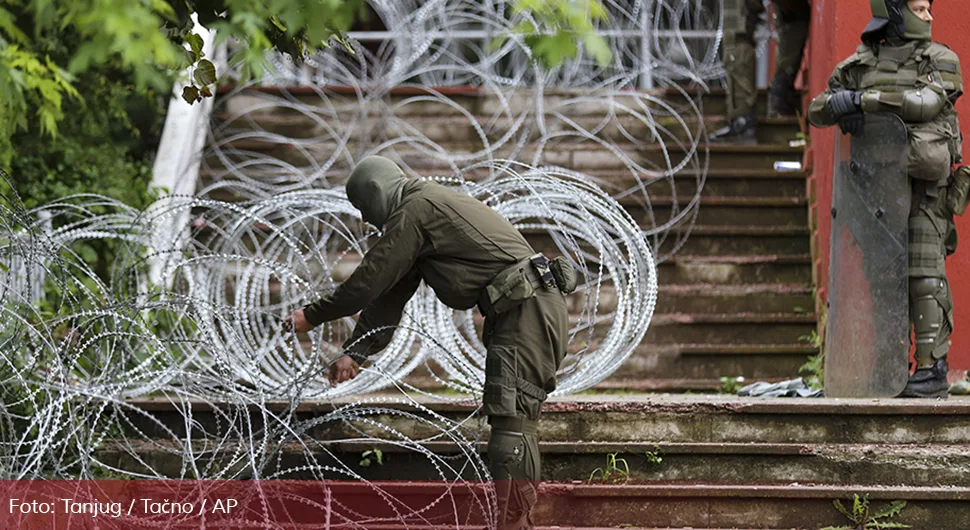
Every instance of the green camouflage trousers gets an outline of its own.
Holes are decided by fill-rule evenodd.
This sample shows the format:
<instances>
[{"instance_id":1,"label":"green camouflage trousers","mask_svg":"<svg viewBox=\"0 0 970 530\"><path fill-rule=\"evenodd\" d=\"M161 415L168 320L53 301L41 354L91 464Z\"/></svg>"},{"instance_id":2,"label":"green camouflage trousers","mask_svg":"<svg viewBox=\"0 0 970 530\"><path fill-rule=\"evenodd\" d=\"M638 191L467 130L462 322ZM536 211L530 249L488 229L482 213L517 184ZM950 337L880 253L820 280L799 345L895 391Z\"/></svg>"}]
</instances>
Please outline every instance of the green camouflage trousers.
<instances>
[{"instance_id":1,"label":"green camouflage trousers","mask_svg":"<svg viewBox=\"0 0 970 530\"><path fill-rule=\"evenodd\" d=\"M724 0L724 28L723 59L727 77L728 120L753 114L757 96L756 75L756 53L755 32L765 8L762 0ZM803 52L808 35L811 10L807 0L772 0L778 39L775 69L793 80L802 62Z\"/></svg>"},{"instance_id":2,"label":"green camouflage trousers","mask_svg":"<svg viewBox=\"0 0 970 530\"><path fill-rule=\"evenodd\" d=\"M483 341L487 349L485 389L483 400L483 411L492 425L488 448L489 469L495 482L499 513L497 517L499 530L529 530L533 528L531 512L536 503L541 463L538 442L537 424L546 393L555 389L555 375L564 357L568 336L568 313L563 295L557 290L539 289L534 297L499 315L486 316Z\"/></svg>"},{"instance_id":3,"label":"green camouflage trousers","mask_svg":"<svg viewBox=\"0 0 970 530\"><path fill-rule=\"evenodd\" d=\"M909 227L908 273L910 278L938 278L942 280L942 287L935 296L937 302L942 309L945 319L941 327L939 342L945 343L953 329L953 301L945 266L945 258L956 250L957 237L953 216L947 209L945 198L946 187L913 179L913 199L910 211Z\"/></svg>"}]
</instances>

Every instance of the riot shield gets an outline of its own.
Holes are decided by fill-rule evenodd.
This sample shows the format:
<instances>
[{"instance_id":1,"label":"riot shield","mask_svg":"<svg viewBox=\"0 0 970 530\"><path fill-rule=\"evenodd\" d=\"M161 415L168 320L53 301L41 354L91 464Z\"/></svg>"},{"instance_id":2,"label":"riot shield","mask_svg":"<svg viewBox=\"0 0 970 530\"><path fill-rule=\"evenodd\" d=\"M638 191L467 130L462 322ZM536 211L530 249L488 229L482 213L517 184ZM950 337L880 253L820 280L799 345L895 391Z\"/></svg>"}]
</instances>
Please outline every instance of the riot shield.
<instances>
[{"instance_id":1,"label":"riot shield","mask_svg":"<svg viewBox=\"0 0 970 530\"><path fill-rule=\"evenodd\" d=\"M912 189L907 175L909 140L906 126L898 116L886 113L867 114L863 135L853 136L837 134L833 180L833 199L825 354L824 390L827 397L895 397L902 391L908 380L909 331L908 300L908 220Z\"/></svg>"}]
</instances>

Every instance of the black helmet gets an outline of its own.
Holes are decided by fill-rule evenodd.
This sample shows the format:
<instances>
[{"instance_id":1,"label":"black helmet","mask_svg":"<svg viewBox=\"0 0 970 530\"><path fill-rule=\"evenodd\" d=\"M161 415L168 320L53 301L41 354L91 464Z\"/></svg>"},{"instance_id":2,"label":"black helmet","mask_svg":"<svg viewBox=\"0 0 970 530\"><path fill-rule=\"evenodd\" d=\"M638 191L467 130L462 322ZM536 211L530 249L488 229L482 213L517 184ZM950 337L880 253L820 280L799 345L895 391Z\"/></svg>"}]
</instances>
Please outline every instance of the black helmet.
<instances>
[{"instance_id":1,"label":"black helmet","mask_svg":"<svg viewBox=\"0 0 970 530\"><path fill-rule=\"evenodd\" d=\"M931 23L921 19L909 8L907 0L870 0L870 5L873 17L862 33L862 41L867 42L877 42L886 38L895 37L907 40L931 40ZM929 0L932 7L933 0Z\"/></svg>"}]
</instances>

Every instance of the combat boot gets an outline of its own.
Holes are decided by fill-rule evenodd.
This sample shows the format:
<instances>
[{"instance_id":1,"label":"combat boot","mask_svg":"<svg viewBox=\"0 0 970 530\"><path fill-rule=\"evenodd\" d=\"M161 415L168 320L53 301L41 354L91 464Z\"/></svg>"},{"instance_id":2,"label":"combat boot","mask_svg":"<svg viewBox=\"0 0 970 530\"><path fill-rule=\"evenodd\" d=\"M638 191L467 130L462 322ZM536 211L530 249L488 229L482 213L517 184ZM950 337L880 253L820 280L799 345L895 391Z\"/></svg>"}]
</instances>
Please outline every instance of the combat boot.
<instances>
[{"instance_id":1,"label":"combat boot","mask_svg":"<svg viewBox=\"0 0 970 530\"><path fill-rule=\"evenodd\" d=\"M771 86L768 91L768 98L767 102L768 112L768 117L796 116L799 109L798 99L794 87L793 79L786 75L781 71L777 71L773 79Z\"/></svg>"},{"instance_id":2,"label":"combat boot","mask_svg":"<svg viewBox=\"0 0 970 530\"><path fill-rule=\"evenodd\" d=\"M754 115L742 116L728 122L726 126L715 131L707 138L712 142L752 145L757 143L756 126L757 121Z\"/></svg>"},{"instance_id":3,"label":"combat boot","mask_svg":"<svg viewBox=\"0 0 970 530\"><path fill-rule=\"evenodd\" d=\"M931 367L919 368L911 375L907 384L900 397L925 398L936 398L947 399L949 387L947 382L948 365L945 358L936 360Z\"/></svg>"}]
</instances>

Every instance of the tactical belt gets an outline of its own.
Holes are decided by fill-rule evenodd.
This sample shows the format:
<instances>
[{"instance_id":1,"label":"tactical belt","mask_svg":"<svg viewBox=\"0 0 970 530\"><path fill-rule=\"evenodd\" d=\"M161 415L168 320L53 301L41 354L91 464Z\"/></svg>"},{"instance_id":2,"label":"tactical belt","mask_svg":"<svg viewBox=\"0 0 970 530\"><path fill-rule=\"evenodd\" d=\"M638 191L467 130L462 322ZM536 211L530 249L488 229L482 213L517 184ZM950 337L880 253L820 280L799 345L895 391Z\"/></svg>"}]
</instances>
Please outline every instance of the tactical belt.
<instances>
[{"instance_id":1,"label":"tactical belt","mask_svg":"<svg viewBox=\"0 0 970 530\"><path fill-rule=\"evenodd\" d=\"M530 420L522 416L491 416L488 421L493 429L511 432L520 433L528 435L533 435L537 434L537 430L538 422L534 420Z\"/></svg>"},{"instance_id":2,"label":"tactical belt","mask_svg":"<svg viewBox=\"0 0 970 530\"><path fill-rule=\"evenodd\" d=\"M508 270L526 265L528 265L523 267L527 277L533 288L537 291L551 285L549 288L555 287L555 280L549 268L549 261L543 254L538 254L518 261L495 276L497 277ZM483 315L488 316L493 314L489 297L487 291L483 289L479 297L478 303ZM538 269L542 266L541 273Z\"/></svg>"}]
</instances>

